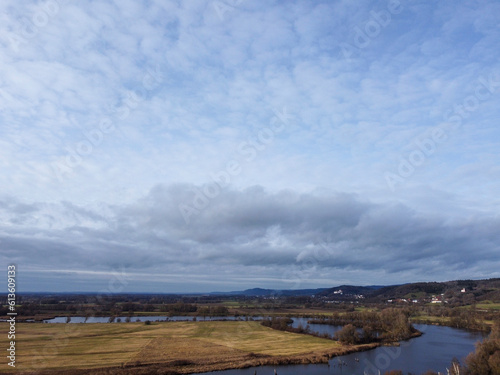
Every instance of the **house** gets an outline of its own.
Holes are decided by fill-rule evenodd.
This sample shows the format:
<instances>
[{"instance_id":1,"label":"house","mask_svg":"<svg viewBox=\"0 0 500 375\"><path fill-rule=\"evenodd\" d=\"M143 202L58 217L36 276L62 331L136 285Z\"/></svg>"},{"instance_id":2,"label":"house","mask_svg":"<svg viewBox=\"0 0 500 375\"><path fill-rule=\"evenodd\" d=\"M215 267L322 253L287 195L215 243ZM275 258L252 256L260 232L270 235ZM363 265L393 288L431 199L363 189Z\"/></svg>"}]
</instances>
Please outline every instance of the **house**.
<instances>
[{"instance_id":1,"label":"house","mask_svg":"<svg viewBox=\"0 0 500 375\"><path fill-rule=\"evenodd\" d=\"M442 295L438 296L434 296L436 295L432 296L431 304L432 303L442 303Z\"/></svg>"}]
</instances>

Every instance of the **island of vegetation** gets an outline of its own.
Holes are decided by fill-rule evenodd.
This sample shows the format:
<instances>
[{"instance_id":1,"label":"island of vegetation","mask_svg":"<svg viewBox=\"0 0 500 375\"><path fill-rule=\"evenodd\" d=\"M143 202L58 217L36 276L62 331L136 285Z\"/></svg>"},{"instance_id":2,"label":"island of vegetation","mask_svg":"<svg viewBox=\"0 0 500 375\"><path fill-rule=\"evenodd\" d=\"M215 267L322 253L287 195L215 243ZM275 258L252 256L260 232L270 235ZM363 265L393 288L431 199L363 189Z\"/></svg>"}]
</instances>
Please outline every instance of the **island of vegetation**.
<instances>
[{"instance_id":1,"label":"island of vegetation","mask_svg":"<svg viewBox=\"0 0 500 375\"><path fill-rule=\"evenodd\" d=\"M410 321L410 311L403 309L390 308L377 312L372 311L360 312L350 312L342 314L337 313L327 316L324 315L319 318L309 320L308 323L315 324L324 324L344 327L333 335L311 331L308 325L304 326L292 327L293 320L290 318L285 318L275 317L263 320L262 325L279 330L310 335L327 339L336 340L346 345L371 344L375 343L384 344L396 344L400 341L409 339L420 336L422 333L413 327Z\"/></svg>"}]
</instances>

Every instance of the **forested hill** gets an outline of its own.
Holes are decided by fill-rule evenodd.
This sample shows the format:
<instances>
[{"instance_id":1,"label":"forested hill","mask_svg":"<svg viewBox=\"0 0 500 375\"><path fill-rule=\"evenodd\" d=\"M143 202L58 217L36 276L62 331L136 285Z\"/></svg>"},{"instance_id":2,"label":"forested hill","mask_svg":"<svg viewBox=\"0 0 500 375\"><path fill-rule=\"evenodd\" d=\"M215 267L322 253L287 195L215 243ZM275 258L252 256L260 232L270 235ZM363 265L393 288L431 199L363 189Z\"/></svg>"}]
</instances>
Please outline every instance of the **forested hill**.
<instances>
[{"instance_id":1,"label":"forested hill","mask_svg":"<svg viewBox=\"0 0 500 375\"><path fill-rule=\"evenodd\" d=\"M343 285L331 288L322 291L319 296L339 298L343 296L345 297L349 296L362 295L370 295L378 290L382 288L389 288L391 287L379 286L364 286L346 285Z\"/></svg>"},{"instance_id":2,"label":"forested hill","mask_svg":"<svg viewBox=\"0 0 500 375\"><path fill-rule=\"evenodd\" d=\"M458 298L462 299L466 298L477 301L484 301L489 300L495 302L500 302L500 277L495 279L479 280L459 280L444 282L422 282L399 285L389 286L374 290L366 294L366 298L370 300L405 299L414 299L429 298L435 295L442 295L446 299Z\"/></svg>"},{"instance_id":3,"label":"forested hill","mask_svg":"<svg viewBox=\"0 0 500 375\"><path fill-rule=\"evenodd\" d=\"M260 297L313 296L324 299L339 300L364 299L368 302L381 302L392 299L426 300L430 301L433 296L439 296L444 295L439 299L446 300L456 300L461 303L468 303L484 301L500 302L500 278L495 279L479 280L459 280L443 282L421 282L387 286L379 286L375 285L369 286L342 285L331 288L284 290L265 289L257 288L231 292L219 293L212 293L212 295L238 295Z\"/></svg>"}]
</instances>

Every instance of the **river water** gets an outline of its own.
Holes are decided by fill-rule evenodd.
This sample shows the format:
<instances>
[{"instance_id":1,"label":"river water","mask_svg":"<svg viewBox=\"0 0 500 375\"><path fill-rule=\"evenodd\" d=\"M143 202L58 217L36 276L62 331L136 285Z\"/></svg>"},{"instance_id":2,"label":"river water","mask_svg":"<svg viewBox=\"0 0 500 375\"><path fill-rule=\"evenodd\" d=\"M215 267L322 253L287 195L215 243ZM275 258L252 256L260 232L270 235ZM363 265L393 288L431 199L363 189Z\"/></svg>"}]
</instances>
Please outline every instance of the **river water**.
<instances>
[{"instance_id":1,"label":"river water","mask_svg":"<svg viewBox=\"0 0 500 375\"><path fill-rule=\"evenodd\" d=\"M174 316L170 317L164 316L135 316L130 318L130 322L144 322L148 320L152 322L157 321L193 321L194 317L188 316ZM70 323L108 323L110 318L111 317L95 317L95 316L86 318L82 316L77 316L75 317L71 317ZM196 317L196 321L200 321L231 320L238 320L233 316L220 316L218 317ZM44 323L67 323L67 317L56 317L51 319L43 320ZM114 323L121 322L125 322L127 318L126 316L120 316L114 318ZM253 318L257 320L262 318Z\"/></svg>"},{"instance_id":2,"label":"river water","mask_svg":"<svg viewBox=\"0 0 500 375\"><path fill-rule=\"evenodd\" d=\"M343 326L339 325L317 324L309 324L307 323L310 318L293 318L294 322L293 321L292 327L297 328L300 326L304 327L309 326L311 332L319 334L327 333L330 335L334 335L335 333L343 328ZM358 329L358 332L362 332L362 329Z\"/></svg>"}]
</instances>

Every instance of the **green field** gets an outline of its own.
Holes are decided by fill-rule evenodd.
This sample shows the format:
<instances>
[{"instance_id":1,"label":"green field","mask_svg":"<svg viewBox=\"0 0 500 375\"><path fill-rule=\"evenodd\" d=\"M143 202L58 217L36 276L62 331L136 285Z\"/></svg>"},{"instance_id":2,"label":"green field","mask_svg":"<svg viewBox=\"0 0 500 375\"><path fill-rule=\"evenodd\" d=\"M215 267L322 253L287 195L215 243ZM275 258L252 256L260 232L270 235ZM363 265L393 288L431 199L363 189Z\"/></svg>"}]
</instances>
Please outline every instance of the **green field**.
<instances>
[{"instance_id":1,"label":"green field","mask_svg":"<svg viewBox=\"0 0 500 375\"><path fill-rule=\"evenodd\" d=\"M165 322L146 325L142 323L100 324L54 324L18 323L16 327L16 371L25 370L63 370L69 374L71 369L134 366L148 364L162 364L171 369L184 373L206 370L236 367L247 361L251 363L265 363L256 360L292 356L329 356L343 352L347 349L337 342L305 335L273 330L263 326L256 322L222 322ZM3 347L8 348L6 335L2 335L0 342ZM0 372L10 371L4 360Z\"/></svg>"},{"instance_id":2,"label":"green field","mask_svg":"<svg viewBox=\"0 0 500 375\"><path fill-rule=\"evenodd\" d=\"M486 302L476 304L476 308L479 309L487 309L496 310L500 310L500 303L496 303L488 301L484 301Z\"/></svg>"},{"instance_id":3,"label":"green field","mask_svg":"<svg viewBox=\"0 0 500 375\"><path fill-rule=\"evenodd\" d=\"M410 319L413 321L425 320L432 324L433 323L438 323L443 325L447 325L450 321L450 317L441 317L429 315L421 315L413 317Z\"/></svg>"},{"instance_id":4,"label":"green field","mask_svg":"<svg viewBox=\"0 0 500 375\"><path fill-rule=\"evenodd\" d=\"M500 303L489 301L484 301L479 303L478 304L477 302L475 306L477 310L492 310L497 311L495 310L500 310ZM467 305L463 306L458 307L461 309L472 309L474 305Z\"/></svg>"}]
</instances>

